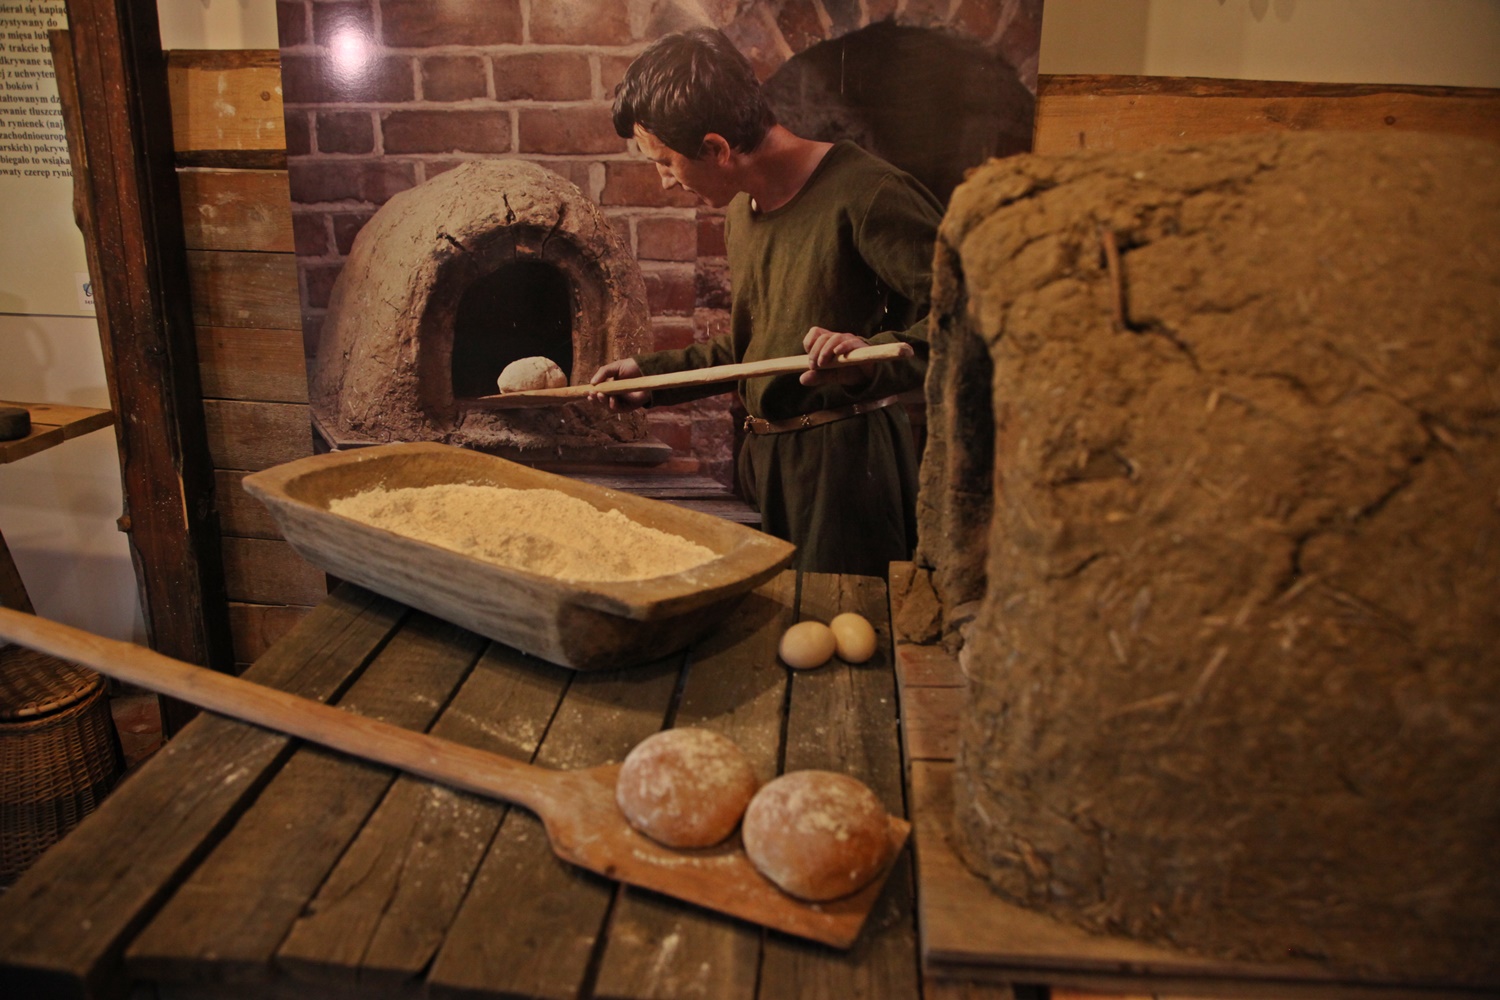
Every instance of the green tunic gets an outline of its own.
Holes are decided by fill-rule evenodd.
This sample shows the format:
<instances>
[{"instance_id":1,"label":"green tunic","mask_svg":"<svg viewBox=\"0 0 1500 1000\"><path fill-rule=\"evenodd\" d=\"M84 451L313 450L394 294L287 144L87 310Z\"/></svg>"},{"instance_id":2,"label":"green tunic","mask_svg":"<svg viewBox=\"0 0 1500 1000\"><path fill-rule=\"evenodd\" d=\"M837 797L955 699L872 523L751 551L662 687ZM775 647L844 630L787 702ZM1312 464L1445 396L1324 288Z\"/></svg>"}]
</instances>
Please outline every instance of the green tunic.
<instances>
[{"instance_id":1,"label":"green tunic","mask_svg":"<svg viewBox=\"0 0 1500 1000\"><path fill-rule=\"evenodd\" d=\"M861 335L873 343L909 342L916 349L913 360L871 366L869 381L858 385L802 386L796 374L750 379L737 386L749 414L777 420L921 387L927 360L926 316L929 308L933 248L942 207L918 181L849 142L839 142L829 151L797 196L777 210L757 213L743 193L729 205L725 226L732 291L730 332L705 343L637 357L643 373L654 374L805 353L802 341L811 326ZM801 431L747 437L739 458L740 482L761 511L763 528L800 546L796 566L808 570L885 576L890 561L908 559L915 543L916 458L906 413L897 405ZM724 390L713 387L657 392L656 405L676 403Z\"/></svg>"}]
</instances>

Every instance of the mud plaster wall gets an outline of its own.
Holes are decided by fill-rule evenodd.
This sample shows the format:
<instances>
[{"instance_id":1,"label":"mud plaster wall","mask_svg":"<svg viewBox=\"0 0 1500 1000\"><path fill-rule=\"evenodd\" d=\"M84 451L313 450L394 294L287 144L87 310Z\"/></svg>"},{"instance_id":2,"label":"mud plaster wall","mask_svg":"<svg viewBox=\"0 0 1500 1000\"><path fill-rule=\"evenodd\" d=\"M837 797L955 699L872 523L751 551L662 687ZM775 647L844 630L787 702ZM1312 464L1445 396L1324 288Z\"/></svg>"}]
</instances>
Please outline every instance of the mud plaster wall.
<instances>
[{"instance_id":1,"label":"mud plaster wall","mask_svg":"<svg viewBox=\"0 0 1500 1000\"><path fill-rule=\"evenodd\" d=\"M970 678L957 777L956 837L964 858L1005 896L1093 930L1136 936L1211 955L1269 961L1307 955L1361 974L1500 982L1500 871L1494 849L1500 829L1500 191L1500 146L1440 137L1293 134L1171 150L998 161L958 189L939 243L937 342L928 387L932 434L924 474L919 561L932 570L946 632Z\"/></svg>"}]
</instances>

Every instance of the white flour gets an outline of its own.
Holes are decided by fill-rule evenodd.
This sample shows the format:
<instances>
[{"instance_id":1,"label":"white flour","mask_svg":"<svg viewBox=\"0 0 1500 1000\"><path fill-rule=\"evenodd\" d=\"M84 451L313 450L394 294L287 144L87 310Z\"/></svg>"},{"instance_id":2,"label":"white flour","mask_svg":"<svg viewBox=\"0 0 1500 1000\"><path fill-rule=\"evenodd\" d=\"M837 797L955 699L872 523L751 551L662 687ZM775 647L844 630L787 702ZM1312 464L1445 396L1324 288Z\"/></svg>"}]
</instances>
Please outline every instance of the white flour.
<instances>
[{"instance_id":1,"label":"white flour","mask_svg":"<svg viewBox=\"0 0 1500 1000\"><path fill-rule=\"evenodd\" d=\"M562 579L600 581L637 580L678 573L714 559L713 550L681 537L636 523L617 510L601 511L582 500L553 489L519 489L469 484L442 484L423 487L390 489L378 487L329 503L333 513L495 563Z\"/></svg>"}]
</instances>

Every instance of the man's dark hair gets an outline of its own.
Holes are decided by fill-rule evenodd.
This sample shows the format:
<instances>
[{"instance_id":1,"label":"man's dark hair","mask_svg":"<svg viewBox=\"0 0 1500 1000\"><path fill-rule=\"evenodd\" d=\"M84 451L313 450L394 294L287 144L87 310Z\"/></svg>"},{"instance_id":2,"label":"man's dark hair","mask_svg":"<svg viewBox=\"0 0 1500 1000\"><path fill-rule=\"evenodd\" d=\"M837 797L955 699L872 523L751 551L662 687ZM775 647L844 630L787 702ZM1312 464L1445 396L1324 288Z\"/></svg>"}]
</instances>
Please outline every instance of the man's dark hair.
<instances>
[{"instance_id":1,"label":"man's dark hair","mask_svg":"<svg viewBox=\"0 0 1500 1000\"><path fill-rule=\"evenodd\" d=\"M701 155L703 138L710 133L722 135L737 152L753 151L776 121L749 62L719 30L696 29L659 38L631 63L615 93L613 119L617 134L630 139L637 124L670 148L693 159Z\"/></svg>"}]
</instances>

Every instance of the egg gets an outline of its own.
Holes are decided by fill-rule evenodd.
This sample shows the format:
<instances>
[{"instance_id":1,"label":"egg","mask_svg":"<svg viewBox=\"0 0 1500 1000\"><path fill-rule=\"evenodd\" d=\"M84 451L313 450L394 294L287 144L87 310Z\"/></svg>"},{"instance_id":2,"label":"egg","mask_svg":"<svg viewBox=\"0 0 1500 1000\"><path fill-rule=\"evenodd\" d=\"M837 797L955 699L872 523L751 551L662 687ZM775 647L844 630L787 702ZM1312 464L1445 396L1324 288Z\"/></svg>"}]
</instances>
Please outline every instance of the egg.
<instances>
[{"instance_id":1,"label":"egg","mask_svg":"<svg viewBox=\"0 0 1500 1000\"><path fill-rule=\"evenodd\" d=\"M833 657L836 647L836 641L833 631L823 623L809 620L797 623L786 630L780 642L778 652L781 659L786 665L795 669L809 669L821 666Z\"/></svg>"},{"instance_id":2,"label":"egg","mask_svg":"<svg viewBox=\"0 0 1500 1000\"><path fill-rule=\"evenodd\" d=\"M873 655L876 647L876 633L870 622L857 613L847 612L838 615L831 620L829 627L835 639L837 655L847 663L855 664L864 663Z\"/></svg>"}]
</instances>

